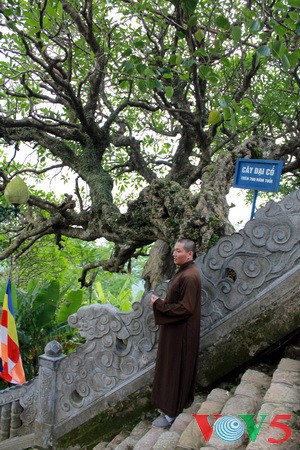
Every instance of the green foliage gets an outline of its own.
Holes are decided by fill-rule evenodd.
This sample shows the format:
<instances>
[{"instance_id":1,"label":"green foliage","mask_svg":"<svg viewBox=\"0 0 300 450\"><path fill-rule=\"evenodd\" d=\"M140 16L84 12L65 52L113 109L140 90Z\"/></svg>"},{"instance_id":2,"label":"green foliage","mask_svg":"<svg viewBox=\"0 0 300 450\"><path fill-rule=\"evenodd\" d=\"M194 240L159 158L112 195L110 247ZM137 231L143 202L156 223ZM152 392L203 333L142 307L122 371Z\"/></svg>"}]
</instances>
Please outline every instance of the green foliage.
<instances>
[{"instance_id":1,"label":"green foliage","mask_svg":"<svg viewBox=\"0 0 300 450\"><path fill-rule=\"evenodd\" d=\"M81 290L72 290L68 292L67 292L63 301L59 303L57 312L56 316L56 320L58 323L62 323L67 322L68 317L72 314L77 311L82 304L83 298L83 291Z\"/></svg>"},{"instance_id":2,"label":"green foliage","mask_svg":"<svg viewBox=\"0 0 300 450\"><path fill-rule=\"evenodd\" d=\"M83 290L60 290L59 282L54 280L45 285L41 285L38 281L30 281L25 290L16 289L13 284L13 297L19 342L23 364L27 379L31 378L37 374L38 366L38 356L44 353L44 349L47 343L53 340L57 340L62 344L64 353L70 353L82 340L75 330L67 324L67 320L70 315L77 312L78 308L83 304ZM93 302L108 303L124 311L130 311L133 296L131 280L128 277L124 282L119 292L117 292L118 288L113 289L108 287L104 290L100 281L95 283ZM135 294L135 301L141 296L141 290ZM0 293L5 291L5 284L0 288Z\"/></svg>"},{"instance_id":3,"label":"green foliage","mask_svg":"<svg viewBox=\"0 0 300 450\"><path fill-rule=\"evenodd\" d=\"M15 312L15 316L21 354L23 364L27 380L37 374L38 364L38 356L44 353L44 348L49 341L53 340L57 340L61 342L65 352L69 352L79 341L79 339L71 328L66 324L67 317L64 308L68 307L68 315L76 312L82 301L82 291L63 293L60 291L59 282L54 280L44 285L36 281L30 280L25 290L18 289L12 282L12 294ZM5 289L5 285L1 285L1 294Z\"/></svg>"},{"instance_id":4,"label":"green foliage","mask_svg":"<svg viewBox=\"0 0 300 450\"><path fill-rule=\"evenodd\" d=\"M208 248L214 247L217 243L221 236L217 235L218 234L213 233L209 241Z\"/></svg>"},{"instance_id":5,"label":"green foliage","mask_svg":"<svg viewBox=\"0 0 300 450\"><path fill-rule=\"evenodd\" d=\"M82 292L83 303L87 304L98 300L94 284L89 288L85 288L78 292L79 281L83 267L95 261L106 260L111 253L113 248L111 244L103 240L100 242L87 242L65 238L61 243L61 249L57 246L55 241L52 237L46 236L37 244L32 246L28 252L21 258L16 261L13 267L13 279L20 289L26 290L27 286L28 280L39 280L39 285L47 285L54 280L58 280L62 291L67 292L71 290L68 295L74 295L73 301L78 301L75 296ZM118 307L121 307L121 303L118 298L124 287L128 288L131 293L130 302L140 300L140 294L135 286L140 285L142 269L145 262L146 257L141 257L132 260L131 274L127 273L109 273L100 268L95 274L95 279L94 283L99 282L103 287L105 292L108 296L111 303ZM7 275L8 271L8 266L3 274L4 280Z\"/></svg>"},{"instance_id":6,"label":"green foliage","mask_svg":"<svg viewBox=\"0 0 300 450\"><path fill-rule=\"evenodd\" d=\"M46 344L52 340L57 340L62 344L64 353L69 354L82 340L77 332L67 324L68 317L77 311L80 306L96 302L111 304L123 311L129 311L132 307L132 302L140 300L142 293L142 286L140 276L143 263L139 261L134 263L132 269L132 274L120 273L109 273L99 270L92 285L87 289L78 289L78 279L84 265L101 257L105 258L111 251L111 246L107 243L98 244L67 240L63 249L59 250L52 238L46 237L37 245L32 247L28 253L15 262L12 272L13 279L12 288L12 295L23 364L27 379L37 374L38 366L38 356L43 354ZM4 297L8 270L3 265L2 282L0 286L0 303Z\"/></svg>"},{"instance_id":7,"label":"green foliage","mask_svg":"<svg viewBox=\"0 0 300 450\"><path fill-rule=\"evenodd\" d=\"M60 247L57 245L56 240L49 236L46 236L36 244L32 246L29 251L15 262L13 269L13 276L16 284L21 288L25 289L29 280L39 279L40 285L49 283L53 279L59 280L61 287L64 289L68 288L77 289L79 285L78 280L84 265L96 260L107 258L111 251L111 246L97 243L88 243L76 240L65 238L60 242ZM85 293L86 301L89 294ZM7 272L6 270L3 275L6 276Z\"/></svg>"},{"instance_id":8,"label":"green foliage","mask_svg":"<svg viewBox=\"0 0 300 450\"><path fill-rule=\"evenodd\" d=\"M270 65L271 70L287 71L296 67L300 54L300 50L293 45L293 41L299 36L299 5L292 5L290 1L276 2L272 7L266 1L263 12L260 8L248 9L246 3L227 1L218 4L214 1L210 4L203 0L177 0L172 2L176 7L180 6L188 16L187 23L180 31L168 27L164 18L168 14L170 6L167 1L158 5L149 2L139 4L135 3L122 4L118 2L94 4L95 26L101 27L102 33L98 38L105 51L108 44L103 36L109 34L113 45L108 66L112 81L109 85L111 93L109 97L112 103L117 104L130 90L132 98L142 95L147 99L152 90L163 93L171 100L174 94L174 81L179 79L191 83L191 66L196 65L201 78L209 83L210 101L212 107L216 105L225 90L232 95L237 88L242 72L246 69L247 61L253 61L254 56L264 71ZM3 11L8 27L12 32L3 37L3 48L9 45L14 52L14 60L1 60L2 73L13 85L18 79L19 66L25 75L28 87L37 94L43 93L35 79L41 77L40 69L36 68L30 73L32 62L20 52L22 37L21 29L26 30L28 38L37 36L41 46L62 61L61 65L67 74L68 61L64 56L64 46L54 45L51 38L59 29L60 20L65 20L65 28L69 25L72 33L73 53L72 75L74 83L88 74L89 69L94 63L94 56L88 47L88 43L78 32L70 20L60 1L55 2L46 2L44 6L34 2L19 2L19 6L14 8L7 3ZM169 33L163 44L164 58L156 53L146 32L152 28L152 43L157 42L158 29ZM51 109L45 104L42 111L50 120L55 121L58 117L67 119L72 112L64 105L59 113ZM32 98L30 103L21 94L25 85L19 87L20 97L17 101L17 111L26 113L39 102ZM186 46L187 31L191 28L193 37L203 45L194 46L193 52ZM124 114L132 122L139 112L128 109ZM236 114L236 110L224 111L228 121ZM45 161L45 150L39 149L40 163ZM236 127L236 120L231 120L230 126ZM118 10L118 19L113 20L113 15ZM244 116L245 112L242 108L237 115ZM142 122L138 121L136 125L142 128ZM207 17L211 17L210 29ZM82 85L81 89L87 89L88 85ZM179 40L175 45L175 34ZM242 50L243 60L239 59ZM222 68L226 64L226 73Z\"/></svg>"},{"instance_id":9,"label":"green foliage","mask_svg":"<svg viewBox=\"0 0 300 450\"><path fill-rule=\"evenodd\" d=\"M95 301L105 304L111 304L122 311L128 311L132 309L132 301L140 301L143 291L139 285L133 277L129 275L115 274L103 274L102 281L98 280L95 284L94 295Z\"/></svg>"}]
</instances>

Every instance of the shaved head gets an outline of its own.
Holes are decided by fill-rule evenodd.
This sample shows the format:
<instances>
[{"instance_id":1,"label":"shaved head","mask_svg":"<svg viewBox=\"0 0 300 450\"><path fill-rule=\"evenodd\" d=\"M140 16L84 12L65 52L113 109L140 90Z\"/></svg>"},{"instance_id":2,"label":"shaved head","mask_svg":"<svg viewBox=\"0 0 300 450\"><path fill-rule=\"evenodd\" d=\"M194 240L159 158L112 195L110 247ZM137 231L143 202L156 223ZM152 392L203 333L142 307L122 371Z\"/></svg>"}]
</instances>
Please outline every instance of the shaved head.
<instances>
[{"instance_id":1,"label":"shaved head","mask_svg":"<svg viewBox=\"0 0 300 450\"><path fill-rule=\"evenodd\" d=\"M185 238L181 238L177 240L177 242L183 244L183 247L186 252L188 252L192 251L193 253L193 259L197 258L196 257L196 245L194 241L190 239Z\"/></svg>"}]
</instances>

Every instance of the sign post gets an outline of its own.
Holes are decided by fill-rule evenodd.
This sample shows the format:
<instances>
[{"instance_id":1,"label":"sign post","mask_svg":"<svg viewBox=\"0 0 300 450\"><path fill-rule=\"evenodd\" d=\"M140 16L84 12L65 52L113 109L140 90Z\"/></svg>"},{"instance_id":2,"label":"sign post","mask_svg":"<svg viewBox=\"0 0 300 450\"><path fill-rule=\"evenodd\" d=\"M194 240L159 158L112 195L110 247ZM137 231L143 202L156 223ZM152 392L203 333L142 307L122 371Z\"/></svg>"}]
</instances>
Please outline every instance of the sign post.
<instances>
[{"instance_id":1,"label":"sign post","mask_svg":"<svg viewBox=\"0 0 300 450\"><path fill-rule=\"evenodd\" d=\"M254 195L251 214L251 219L253 219L255 214L255 206L259 191L278 192L283 165L283 161L277 160L259 160L238 158L236 161L236 166L233 187L248 189L254 189Z\"/></svg>"}]
</instances>

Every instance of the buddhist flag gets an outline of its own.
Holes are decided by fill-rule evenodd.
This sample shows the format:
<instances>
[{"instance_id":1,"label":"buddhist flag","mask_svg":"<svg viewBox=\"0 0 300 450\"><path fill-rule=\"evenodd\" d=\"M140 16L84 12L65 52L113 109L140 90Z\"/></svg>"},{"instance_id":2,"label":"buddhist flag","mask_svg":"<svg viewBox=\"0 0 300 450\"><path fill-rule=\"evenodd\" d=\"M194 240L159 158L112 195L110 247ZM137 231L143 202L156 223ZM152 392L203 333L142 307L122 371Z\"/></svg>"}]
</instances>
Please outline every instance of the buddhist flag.
<instances>
[{"instance_id":1,"label":"buddhist flag","mask_svg":"<svg viewBox=\"0 0 300 450\"><path fill-rule=\"evenodd\" d=\"M21 384L25 382L25 377L20 354L18 339L15 320L12 299L11 282L9 279L4 298L0 326L0 377L11 383L17 384Z\"/></svg>"}]
</instances>

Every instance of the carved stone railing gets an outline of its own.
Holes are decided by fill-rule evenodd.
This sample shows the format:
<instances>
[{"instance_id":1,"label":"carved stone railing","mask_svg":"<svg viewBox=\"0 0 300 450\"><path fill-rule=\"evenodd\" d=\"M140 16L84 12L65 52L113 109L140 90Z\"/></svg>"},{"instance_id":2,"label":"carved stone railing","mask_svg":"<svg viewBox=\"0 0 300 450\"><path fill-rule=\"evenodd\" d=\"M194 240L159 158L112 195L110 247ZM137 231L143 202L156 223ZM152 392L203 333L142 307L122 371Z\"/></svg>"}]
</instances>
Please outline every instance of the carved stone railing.
<instances>
[{"instance_id":1,"label":"carved stone railing","mask_svg":"<svg viewBox=\"0 0 300 450\"><path fill-rule=\"evenodd\" d=\"M242 231L220 239L216 246L196 260L203 282L202 299L200 348L198 379L204 387L245 362L260 352L265 350L289 334L300 328L300 304L299 300L300 282L300 190L296 190L279 203L271 202L256 212L255 220L249 220Z\"/></svg>"},{"instance_id":2,"label":"carved stone railing","mask_svg":"<svg viewBox=\"0 0 300 450\"><path fill-rule=\"evenodd\" d=\"M255 301L259 293L267 288L274 280L279 278L300 263L300 190L294 192L279 203L269 202L267 206L257 211L255 220L250 220L242 231L220 239L217 245L196 261L202 276L203 288L201 319L202 323L201 327L202 335L221 321L237 313L240 307L245 308L249 302Z\"/></svg>"},{"instance_id":3,"label":"carved stone railing","mask_svg":"<svg viewBox=\"0 0 300 450\"><path fill-rule=\"evenodd\" d=\"M220 239L216 246L197 258L196 262L201 274L203 286L199 367L199 381L205 385L247 360L279 338L293 331L300 323L299 289L300 285L300 190L294 192L279 203L271 202L256 213L256 218L248 222L243 230L230 236ZM147 292L139 303L134 303L132 312L122 312L109 305L94 304L80 308L77 313L69 317L69 324L77 329L86 342L78 347L75 352L68 356L61 354L61 345L55 342L49 343L40 359L40 375L29 383L2 391L0 397L0 420L1 436L0 449L12 449L11 442L24 442L24 436L31 436L31 445L49 449L60 437L129 395L151 383L155 363L157 342L157 328L154 322L150 300L151 292ZM156 288L156 294L164 296L169 285L166 281ZM271 324L276 331L272 336L267 321ZM282 307L286 315L282 327L279 319L283 318ZM228 351L235 355L231 361ZM226 364L221 365L222 359L226 359ZM253 337L258 329L257 340Z\"/></svg>"},{"instance_id":4,"label":"carved stone railing","mask_svg":"<svg viewBox=\"0 0 300 450\"><path fill-rule=\"evenodd\" d=\"M34 428L34 423L37 411L38 389L38 379L36 378L22 385L9 388L1 392L0 399L0 442L12 439L18 436L25 436L32 433Z\"/></svg>"},{"instance_id":5,"label":"carved stone railing","mask_svg":"<svg viewBox=\"0 0 300 450\"><path fill-rule=\"evenodd\" d=\"M103 398L103 405L110 401L109 396L115 391L123 391L123 399L131 392L126 390L126 381L130 379L138 384L139 378L153 366L155 361L156 332L157 328L155 324L149 299L145 296L140 303L133 303L133 312L121 312L112 306L96 304L80 308L77 313L69 317L69 324L77 328L82 336L86 339L86 343L81 346L60 364L57 381L57 400L56 415L57 423L65 429L70 417L79 411L85 409L94 404L98 398Z\"/></svg>"}]
</instances>

